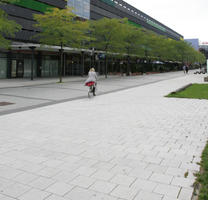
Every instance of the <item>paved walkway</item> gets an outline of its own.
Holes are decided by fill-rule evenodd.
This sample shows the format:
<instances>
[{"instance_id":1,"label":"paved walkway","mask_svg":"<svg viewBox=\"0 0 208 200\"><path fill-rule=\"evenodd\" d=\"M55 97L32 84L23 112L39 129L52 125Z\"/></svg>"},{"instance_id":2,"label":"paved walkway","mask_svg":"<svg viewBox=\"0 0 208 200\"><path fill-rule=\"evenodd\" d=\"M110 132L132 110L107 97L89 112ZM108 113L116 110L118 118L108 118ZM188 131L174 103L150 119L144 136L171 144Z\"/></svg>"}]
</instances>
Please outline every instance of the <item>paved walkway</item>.
<instances>
[{"instance_id":1,"label":"paved walkway","mask_svg":"<svg viewBox=\"0 0 208 200\"><path fill-rule=\"evenodd\" d=\"M71 101L77 99L83 99L87 98L87 87L83 85L87 77L67 77L63 79L63 83L61 84L58 83L58 78L51 78L35 79L32 81L29 79L22 79L0 80L0 111L0 115L4 115L10 113L19 112L49 105L65 102ZM184 77L183 71L178 71L180 72L175 72L158 74L139 76L122 76L109 76L107 80L103 76L99 76L97 95L100 95L126 89L139 86L157 82L178 77ZM7 106L6 104L1 102L7 102ZM5 106L1 106L2 104Z\"/></svg>"},{"instance_id":2,"label":"paved walkway","mask_svg":"<svg viewBox=\"0 0 208 200\"><path fill-rule=\"evenodd\" d=\"M191 75L183 77L172 79L100 96L90 99L82 99L49 106L27 111L0 116L0 200L190 200L193 190L192 185L195 179L193 173L199 170L198 162L208 137L207 127L208 115L208 107L207 100L165 98L164 95L191 82L202 82L203 75ZM185 178L185 173L189 175Z\"/></svg>"}]
</instances>

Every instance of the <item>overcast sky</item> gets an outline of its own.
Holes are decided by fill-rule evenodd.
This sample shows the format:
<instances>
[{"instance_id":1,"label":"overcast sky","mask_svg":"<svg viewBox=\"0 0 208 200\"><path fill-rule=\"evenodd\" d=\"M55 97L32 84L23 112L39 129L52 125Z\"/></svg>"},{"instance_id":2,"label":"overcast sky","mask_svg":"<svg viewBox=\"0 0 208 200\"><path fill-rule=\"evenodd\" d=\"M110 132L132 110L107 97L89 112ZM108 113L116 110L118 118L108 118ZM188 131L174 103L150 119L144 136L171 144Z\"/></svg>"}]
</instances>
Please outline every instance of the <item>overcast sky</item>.
<instances>
[{"instance_id":1,"label":"overcast sky","mask_svg":"<svg viewBox=\"0 0 208 200\"><path fill-rule=\"evenodd\" d=\"M198 38L202 42L208 42L208 0L124 0L146 14L150 16L182 35L187 39Z\"/></svg>"}]
</instances>

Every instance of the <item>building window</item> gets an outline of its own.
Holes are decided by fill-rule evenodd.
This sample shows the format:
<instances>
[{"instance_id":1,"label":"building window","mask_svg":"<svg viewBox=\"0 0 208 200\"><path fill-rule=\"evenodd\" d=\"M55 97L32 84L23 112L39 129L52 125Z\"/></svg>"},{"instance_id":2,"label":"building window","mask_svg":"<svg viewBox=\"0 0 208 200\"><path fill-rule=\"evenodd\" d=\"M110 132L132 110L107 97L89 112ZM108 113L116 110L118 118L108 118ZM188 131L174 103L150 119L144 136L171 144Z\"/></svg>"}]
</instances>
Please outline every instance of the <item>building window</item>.
<instances>
[{"instance_id":1,"label":"building window","mask_svg":"<svg viewBox=\"0 0 208 200\"><path fill-rule=\"evenodd\" d=\"M83 18L90 19L90 0L68 0L68 6L73 8L74 9L73 12L78 16Z\"/></svg>"}]
</instances>

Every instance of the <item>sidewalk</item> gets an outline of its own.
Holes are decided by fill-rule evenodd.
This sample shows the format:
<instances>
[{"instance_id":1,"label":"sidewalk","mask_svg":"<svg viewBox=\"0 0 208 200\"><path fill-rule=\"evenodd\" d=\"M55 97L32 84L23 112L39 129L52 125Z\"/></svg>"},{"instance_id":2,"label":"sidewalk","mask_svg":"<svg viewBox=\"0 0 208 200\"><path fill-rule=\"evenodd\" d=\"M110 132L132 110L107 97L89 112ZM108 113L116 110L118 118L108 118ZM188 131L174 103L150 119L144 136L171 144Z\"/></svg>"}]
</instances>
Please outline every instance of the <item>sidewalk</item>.
<instances>
[{"instance_id":1,"label":"sidewalk","mask_svg":"<svg viewBox=\"0 0 208 200\"><path fill-rule=\"evenodd\" d=\"M8 114L15 112L19 112L53 104L71 101L76 99L80 99L87 98L87 87L83 85L87 77L63 77L63 83L59 84L59 78L51 78L35 79L32 81L29 79L20 79L0 80L0 115ZM101 95L144 85L161 81L178 77L182 77L186 78L182 72L170 72L172 73L155 74L151 75L135 76L108 76L107 80L104 76L99 76L98 85L97 95Z\"/></svg>"},{"instance_id":2,"label":"sidewalk","mask_svg":"<svg viewBox=\"0 0 208 200\"><path fill-rule=\"evenodd\" d=\"M193 189L192 185L195 179L194 174L199 168L200 157L208 136L207 130L208 112L207 100L184 99L164 98L165 95L191 82L202 82L202 75L189 75L189 76L166 80L126 90L99 96L91 99L81 99L8 115L0 116L1 129L0 134L0 199L13 200L191 200ZM187 179L184 174L188 174Z\"/></svg>"},{"instance_id":3,"label":"sidewalk","mask_svg":"<svg viewBox=\"0 0 208 200\"><path fill-rule=\"evenodd\" d=\"M41 85L50 84L55 84L59 82L59 77L47 78L38 78L34 77L34 81L29 78L24 78L6 79L0 79L0 89L3 88L9 88L24 87ZM87 76L82 77L80 76L70 76L66 77L62 77L62 79L63 83L76 82L84 82L87 78ZM130 77L135 78L139 77L146 76L144 73L144 75L130 76L111 75L108 75L107 79L124 78L128 78ZM106 80L105 75L100 75L98 76L99 80ZM159 73L154 75L168 74L169 72L165 73ZM197 70L190 70L191 73L195 73L193 72ZM176 73L179 73L184 74L180 71L176 72ZM148 75L147 76L151 76L152 75ZM172 72L174 74L175 72Z\"/></svg>"},{"instance_id":4,"label":"sidewalk","mask_svg":"<svg viewBox=\"0 0 208 200\"><path fill-rule=\"evenodd\" d=\"M24 78L6 79L0 79L0 89L5 88L13 88L24 87L42 85L51 84L55 84L59 82L59 77L48 78L44 78L44 77L42 78L34 78L34 80L32 80L29 78ZM66 77L62 77L62 81L63 83L76 82L84 82L87 78L87 76L82 77L80 76L70 76ZM124 78L128 78L130 77L135 78L145 76L158 75L167 74L171 72L168 72L166 73L162 73L145 75L129 76L112 75L108 75L107 78L107 79ZM106 80L105 75L100 75L98 76L99 80ZM190 73L194 73L195 70L190 70ZM172 72L173 73L183 73L180 71L176 72Z\"/></svg>"},{"instance_id":5,"label":"sidewalk","mask_svg":"<svg viewBox=\"0 0 208 200\"><path fill-rule=\"evenodd\" d=\"M33 86L49 84L55 84L59 82L59 77L55 77L53 78L34 78L34 80L29 79L31 78L12 79L0 79L0 88L7 88L22 87ZM62 81L63 83L72 82L83 82L86 80L87 76L82 77L80 76L72 76L68 77L62 77ZM108 78L112 79L113 78L117 78L121 76L108 76ZM102 75L103 76L99 76L99 79L104 79L106 78Z\"/></svg>"},{"instance_id":6,"label":"sidewalk","mask_svg":"<svg viewBox=\"0 0 208 200\"><path fill-rule=\"evenodd\" d=\"M4 88L19 87L31 86L47 84L53 84L59 82L59 77L55 77L57 78L34 78L34 80L30 80L29 78L17 79L0 79L0 88ZM64 77L63 80L63 82L76 81L82 81L86 78L84 77Z\"/></svg>"}]
</instances>

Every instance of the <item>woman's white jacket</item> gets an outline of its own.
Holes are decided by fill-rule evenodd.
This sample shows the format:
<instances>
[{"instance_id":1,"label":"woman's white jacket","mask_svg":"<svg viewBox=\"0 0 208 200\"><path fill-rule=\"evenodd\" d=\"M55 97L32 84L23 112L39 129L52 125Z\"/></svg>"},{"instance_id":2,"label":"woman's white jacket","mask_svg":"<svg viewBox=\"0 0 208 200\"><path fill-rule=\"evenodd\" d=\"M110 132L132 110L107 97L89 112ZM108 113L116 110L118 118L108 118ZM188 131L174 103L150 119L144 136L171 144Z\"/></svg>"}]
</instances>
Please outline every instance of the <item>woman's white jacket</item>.
<instances>
[{"instance_id":1,"label":"woman's white jacket","mask_svg":"<svg viewBox=\"0 0 208 200\"><path fill-rule=\"evenodd\" d=\"M97 76L96 72L89 72L88 75L88 77L86 81L84 82L86 83L91 82L95 82L96 84L97 80Z\"/></svg>"}]
</instances>

